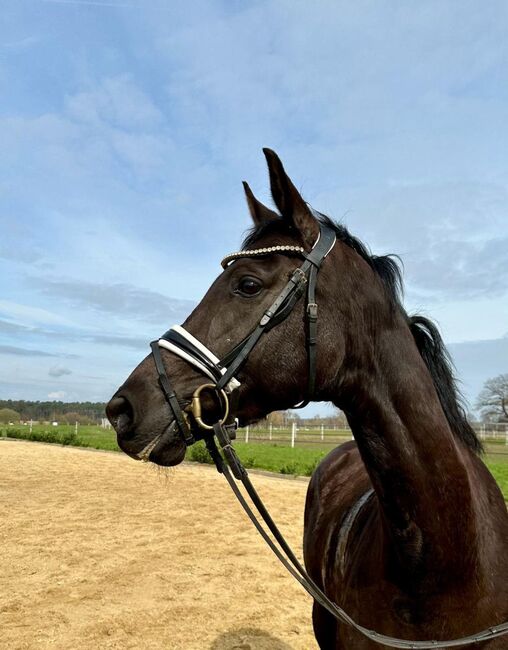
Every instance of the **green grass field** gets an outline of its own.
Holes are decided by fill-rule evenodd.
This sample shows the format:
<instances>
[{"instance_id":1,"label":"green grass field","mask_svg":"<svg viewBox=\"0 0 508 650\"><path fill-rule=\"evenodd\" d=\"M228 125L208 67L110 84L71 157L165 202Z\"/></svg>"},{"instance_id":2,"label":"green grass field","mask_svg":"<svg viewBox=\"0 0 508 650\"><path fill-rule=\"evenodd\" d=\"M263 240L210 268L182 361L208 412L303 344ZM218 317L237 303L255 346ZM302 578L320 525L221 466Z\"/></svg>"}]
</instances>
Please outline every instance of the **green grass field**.
<instances>
[{"instance_id":1,"label":"green grass field","mask_svg":"<svg viewBox=\"0 0 508 650\"><path fill-rule=\"evenodd\" d=\"M289 439L278 442L246 443L241 441L245 434L240 430L235 447L241 460L247 468L255 468L288 475L310 476L319 462L333 448L330 443L321 445L315 435L311 441L305 441L304 432L297 437L297 447L290 448ZM34 426L31 434L28 426L4 426L0 427L0 436L4 436L67 445L79 446L118 451L115 433L111 430L103 429L97 426L80 426L76 435L74 426L60 425L56 427L40 425ZM498 453L486 453L485 461L501 488L504 495L508 501L508 454ZM187 451L187 460L211 463L203 443L198 443ZM345 432L344 441L350 439L350 432ZM338 431L330 432L337 435ZM495 448L489 445L489 449Z\"/></svg>"}]
</instances>

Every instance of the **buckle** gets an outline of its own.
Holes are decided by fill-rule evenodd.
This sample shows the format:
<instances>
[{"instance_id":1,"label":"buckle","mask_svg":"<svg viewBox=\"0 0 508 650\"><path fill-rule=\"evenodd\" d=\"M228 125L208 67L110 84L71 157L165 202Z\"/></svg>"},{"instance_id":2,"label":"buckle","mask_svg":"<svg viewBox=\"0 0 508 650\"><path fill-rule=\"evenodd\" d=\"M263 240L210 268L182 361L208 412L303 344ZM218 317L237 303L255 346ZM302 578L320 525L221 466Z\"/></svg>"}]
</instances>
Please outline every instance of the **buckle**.
<instances>
[{"instance_id":1,"label":"buckle","mask_svg":"<svg viewBox=\"0 0 508 650\"><path fill-rule=\"evenodd\" d=\"M297 284L306 284L307 282L307 277L306 272L302 271L301 267L297 267L299 268L296 268L291 279Z\"/></svg>"},{"instance_id":2,"label":"buckle","mask_svg":"<svg viewBox=\"0 0 508 650\"><path fill-rule=\"evenodd\" d=\"M229 424L225 424L221 426L226 430L230 440L235 440L236 438L236 433L238 429L239 422L238 418L234 418L234 421Z\"/></svg>"},{"instance_id":3,"label":"buckle","mask_svg":"<svg viewBox=\"0 0 508 650\"><path fill-rule=\"evenodd\" d=\"M312 320L317 320L318 314L318 307L317 303L313 302L309 302L307 305L307 314L309 319Z\"/></svg>"},{"instance_id":4,"label":"buckle","mask_svg":"<svg viewBox=\"0 0 508 650\"><path fill-rule=\"evenodd\" d=\"M247 472L237 455L235 450L231 443L231 439L228 432L224 426L217 422L213 427L214 433L225 456L228 464L234 476L239 480L246 476Z\"/></svg>"}]
</instances>

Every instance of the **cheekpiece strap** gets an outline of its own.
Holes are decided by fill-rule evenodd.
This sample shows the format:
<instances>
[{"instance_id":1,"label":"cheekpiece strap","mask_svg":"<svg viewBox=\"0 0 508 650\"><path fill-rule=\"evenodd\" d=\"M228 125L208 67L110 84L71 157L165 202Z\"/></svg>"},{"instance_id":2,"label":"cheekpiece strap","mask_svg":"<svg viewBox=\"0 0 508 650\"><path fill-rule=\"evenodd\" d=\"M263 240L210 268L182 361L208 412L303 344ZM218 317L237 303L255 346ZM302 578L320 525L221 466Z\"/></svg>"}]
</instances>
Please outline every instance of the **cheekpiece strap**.
<instances>
[{"instance_id":1,"label":"cheekpiece strap","mask_svg":"<svg viewBox=\"0 0 508 650\"><path fill-rule=\"evenodd\" d=\"M287 284L272 304L264 313L258 325L242 343L234 348L235 355L230 354L226 355L227 363L223 360L223 365L228 367L226 373L222 376L217 385L219 389L223 387L231 377L237 373L262 335L287 318L307 287L307 303L306 307L308 366L308 388L306 400L296 407L300 408L305 405L314 397L315 385L316 354L315 347L317 332L317 305L315 301L315 290L317 279L317 273L323 261L332 249L336 240L335 231L320 222L320 233L310 253L304 253L305 260L303 264L296 268ZM239 252L236 257L242 257Z\"/></svg>"},{"instance_id":2,"label":"cheekpiece strap","mask_svg":"<svg viewBox=\"0 0 508 650\"><path fill-rule=\"evenodd\" d=\"M182 435L186 445L194 444L195 440L190 430L188 423L178 401L176 394L171 384L167 375L160 351L158 341L153 341L151 344L152 353L158 374L158 379L161 389L164 394L173 414L175 420Z\"/></svg>"}]
</instances>

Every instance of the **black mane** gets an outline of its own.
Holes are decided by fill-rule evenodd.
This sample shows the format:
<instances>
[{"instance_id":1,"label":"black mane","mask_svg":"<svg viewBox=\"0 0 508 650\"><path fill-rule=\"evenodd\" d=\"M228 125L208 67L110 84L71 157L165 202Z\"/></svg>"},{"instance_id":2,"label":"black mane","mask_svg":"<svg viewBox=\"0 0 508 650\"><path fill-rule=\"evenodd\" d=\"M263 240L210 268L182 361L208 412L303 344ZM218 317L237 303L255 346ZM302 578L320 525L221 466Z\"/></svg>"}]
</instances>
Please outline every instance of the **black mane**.
<instances>
[{"instance_id":1,"label":"black mane","mask_svg":"<svg viewBox=\"0 0 508 650\"><path fill-rule=\"evenodd\" d=\"M452 432L468 447L476 453L482 453L482 445L466 418L462 396L456 385L452 361L437 328L433 322L423 316L415 315L410 316L406 313L402 303L403 286L399 258L392 255L379 256L373 255L361 241L349 233L346 227L333 221L325 215L320 215L321 222L335 231L338 240L353 249L372 269L380 278L385 288L388 298L404 315L419 351L429 371L444 412ZM248 248L255 244L262 236L274 234L287 235L293 231L283 218L269 221L250 230L243 243L243 248Z\"/></svg>"}]
</instances>

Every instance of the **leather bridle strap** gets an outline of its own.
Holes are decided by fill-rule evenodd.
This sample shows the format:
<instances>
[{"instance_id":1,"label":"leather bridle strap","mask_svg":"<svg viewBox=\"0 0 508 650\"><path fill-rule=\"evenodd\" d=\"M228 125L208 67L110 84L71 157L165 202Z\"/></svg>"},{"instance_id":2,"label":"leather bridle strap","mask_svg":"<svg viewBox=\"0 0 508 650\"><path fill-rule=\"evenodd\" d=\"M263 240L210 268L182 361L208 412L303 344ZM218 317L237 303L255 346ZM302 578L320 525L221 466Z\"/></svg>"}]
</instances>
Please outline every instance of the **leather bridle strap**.
<instances>
[{"instance_id":1,"label":"leather bridle strap","mask_svg":"<svg viewBox=\"0 0 508 650\"><path fill-rule=\"evenodd\" d=\"M315 398L316 370L316 359L317 353L316 349L317 337L317 328L318 308L315 295L316 288L318 267L312 266L309 270L307 289L306 316L306 344L308 364L308 377L307 396L302 402L292 407L300 409L304 407Z\"/></svg>"},{"instance_id":2,"label":"leather bridle strap","mask_svg":"<svg viewBox=\"0 0 508 650\"><path fill-rule=\"evenodd\" d=\"M336 233L327 226L320 224L320 235L312 250L308 253L304 253L305 259L304 263L294 271L288 283L272 304L264 313L256 328L233 350L234 356L230 353L220 363L228 369L216 385L218 389L223 388L236 374L246 361L250 353L264 333L287 318L304 292L307 284L307 297L305 315L308 330L306 335L308 363L308 389L305 401L293 408L300 408L313 399L315 392L317 309L315 298L317 275L322 263L336 242Z\"/></svg>"},{"instance_id":3,"label":"leather bridle strap","mask_svg":"<svg viewBox=\"0 0 508 650\"><path fill-rule=\"evenodd\" d=\"M220 368L217 364L212 362L208 356L204 354L201 350L187 340L180 332L175 329L170 329L164 334L162 336L160 340L167 341L174 344L177 347L185 352L199 362L208 370L210 374L215 380L219 380L222 375Z\"/></svg>"},{"instance_id":4,"label":"leather bridle strap","mask_svg":"<svg viewBox=\"0 0 508 650\"><path fill-rule=\"evenodd\" d=\"M240 349L235 348L237 351L235 356L228 365L226 373L222 376L217 385L218 390L226 385L230 379L234 376L243 365L251 352L261 337L269 328L270 324L279 310L286 300L291 304L291 308L287 313L289 314L296 301L302 296L307 279L301 266L294 271L286 286L269 308L264 312L263 316L256 327L247 338Z\"/></svg>"},{"instance_id":5,"label":"leather bridle strap","mask_svg":"<svg viewBox=\"0 0 508 650\"><path fill-rule=\"evenodd\" d=\"M185 416L181 408L175 392L167 375L161 355L158 341L154 341L150 343L154 360L158 374L158 381L162 391L168 403L173 414L174 419L183 438L186 445L188 446L194 443L195 439L191 431Z\"/></svg>"}]
</instances>

